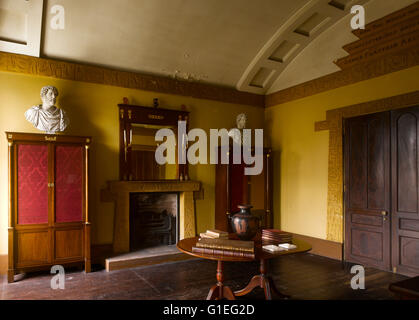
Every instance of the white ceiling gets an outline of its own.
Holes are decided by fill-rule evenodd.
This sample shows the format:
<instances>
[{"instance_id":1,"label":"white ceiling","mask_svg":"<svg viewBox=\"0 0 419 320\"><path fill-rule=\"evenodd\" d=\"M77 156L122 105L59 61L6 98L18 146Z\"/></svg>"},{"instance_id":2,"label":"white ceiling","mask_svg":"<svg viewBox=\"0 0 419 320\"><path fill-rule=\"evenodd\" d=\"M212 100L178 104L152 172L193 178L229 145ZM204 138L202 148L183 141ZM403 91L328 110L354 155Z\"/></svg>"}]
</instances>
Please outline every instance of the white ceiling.
<instances>
[{"instance_id":1,"label":"white ceiling","mask_svg":"<svg viewBox=\"0 0 419 320\"><path fill-rule=\"evenodd\" d=\"M314 6L327 0L101 0L44 0L44 12L40 56L85 63L125 70L233 87L246 91L254 92L239 84L258 60L258 56L281 30L301 13L302 9ZM343 45L356 40L351 31L349 23L350 17L345 14L310 40L287 64L286 68L278 72L267 87L257 93L273 92L338 70L333 61L347 54L341 49ZM417 1L418 0L371 0L366 4L367 21L374 20ZM50 22L54 15L50 10L57 3L65 8L65 30L55 30L50 27ZM3 17L14 17L13 13L5 14L4 3L20 3L15 7L21 7L25 0L0 0L0 41L3 32L7 33L7 26L3 21L17 21L13 19L1 21ZM359 2L348 0L336 0L347 4ZM29 0L29 3L42 3L42 0Z\"/></svg>"},{"instance_id":2,"label":"white ceiling","mask_svg":"<svg viewBox=\"0 0 419 320\"><path fill-rule=\"evenodd\" d=\"M265 44L280 25L284 23L296 10L308 0L279 1L274 0L100 0L49 0L47 5L64 4L66 19L65 30L59 31L46 28L42 54L49 57L92 63L121 69L207 82L227 86L234 87L249 63L260 49ZM51 18L51 14L47 14L47 20Z\"/></svg>"}]
</instances>

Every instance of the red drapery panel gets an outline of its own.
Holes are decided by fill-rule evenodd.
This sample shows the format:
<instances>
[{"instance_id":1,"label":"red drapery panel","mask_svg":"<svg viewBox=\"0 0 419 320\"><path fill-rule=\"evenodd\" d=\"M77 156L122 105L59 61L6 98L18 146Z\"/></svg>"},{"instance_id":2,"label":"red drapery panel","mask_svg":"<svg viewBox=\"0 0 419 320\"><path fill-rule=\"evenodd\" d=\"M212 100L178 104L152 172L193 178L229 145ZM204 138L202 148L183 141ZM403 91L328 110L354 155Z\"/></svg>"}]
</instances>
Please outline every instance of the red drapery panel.
<instances>
[{"instance_id":1,"label":"red drapery panel","mask_svg":"<svg viewBox=\"0 0 419 320\"><path fill-rule=\"evenodd\" d=\"M83 147L75 146L57 146L55 155L56 157L56 164L55 187L56 193L55 197L56 203L56 222L60 223L65 222L75 222L82 221L83 217Z\"/></svg>"},{"instance_id":2,"label":"red drapery panel","mask_svg":"<svg viewBox=\"0 0 419 320\"><path fill-rule=\"evenodd\" d=\"M19 144L17 147L18 161L17 165L18 201L18 224L22 225L33 224L44 224L48 223L48 147L44 145L29 145Z\"/></svg>"}]
</instances>

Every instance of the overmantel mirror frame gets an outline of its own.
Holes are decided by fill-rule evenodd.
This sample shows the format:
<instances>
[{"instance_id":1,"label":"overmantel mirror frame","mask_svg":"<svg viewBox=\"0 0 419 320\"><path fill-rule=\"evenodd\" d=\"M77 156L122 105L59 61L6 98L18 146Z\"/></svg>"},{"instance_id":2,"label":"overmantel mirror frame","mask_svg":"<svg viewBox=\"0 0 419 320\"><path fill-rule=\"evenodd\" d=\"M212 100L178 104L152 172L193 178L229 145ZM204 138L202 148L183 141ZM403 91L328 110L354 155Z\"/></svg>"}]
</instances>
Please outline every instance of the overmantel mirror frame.
<instances>
[{"instance_id":1,"label":"overmantel mirror frame","mask_svg":"<svg viewBox=\"0 0 419 320\"><path fill-rule=\"evenodd\" d=\"M134 169L133 148L133 130L139 126L158 128L171 128L177 136L178 121L186 121L186 130L188 130L189 119L189 111L183 111L159 108L160 107L149 107L125 104L118 104L119 110L119 157L120 161L119 172L119 179L125 181L134 181L145 180L149 181L168 180L174 179L137 179L134 174ZM175 180L188 180L188 165L176 163L176 171Z\"/></svg>"}]
</instances>

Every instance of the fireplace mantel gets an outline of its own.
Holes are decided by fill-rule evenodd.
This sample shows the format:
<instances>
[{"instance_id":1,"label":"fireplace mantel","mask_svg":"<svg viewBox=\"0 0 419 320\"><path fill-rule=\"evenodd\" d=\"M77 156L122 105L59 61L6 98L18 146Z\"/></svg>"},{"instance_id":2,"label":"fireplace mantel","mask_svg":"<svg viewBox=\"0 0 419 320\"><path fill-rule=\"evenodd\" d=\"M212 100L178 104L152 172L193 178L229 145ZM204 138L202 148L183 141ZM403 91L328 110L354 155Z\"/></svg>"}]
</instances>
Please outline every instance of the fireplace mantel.
<instances>
[{"instance_id":1,"label":"fireplace mantel","mask_svg":"<svg viewBox=\"0 0 419 320\"><path fill-rule=\"evenodd\" d=\"M114 231L114 235L113 248L115 253L125 253L130 251L129 244L130 237L129 232L130 228L129 223L130 199L130 193L174 192L179 193L179 233L180 239L196 236L194 194L193 193L200 190L200 182L192 181L163 180L165 181L108 181L107 188L101 191L101 200L105 202L115 202Z\"/></svg>"}]
</instances>

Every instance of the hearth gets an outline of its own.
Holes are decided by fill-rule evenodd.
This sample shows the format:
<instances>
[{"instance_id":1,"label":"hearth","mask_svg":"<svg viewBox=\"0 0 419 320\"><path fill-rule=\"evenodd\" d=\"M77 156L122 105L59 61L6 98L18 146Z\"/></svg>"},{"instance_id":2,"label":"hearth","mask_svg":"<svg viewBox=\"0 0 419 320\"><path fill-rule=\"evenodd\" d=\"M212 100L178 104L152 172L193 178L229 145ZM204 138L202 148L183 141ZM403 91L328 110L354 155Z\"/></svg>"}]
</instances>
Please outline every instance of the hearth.
<instances>
[{"instance_id":1,"label":"hearth","mask_svg":"<svg viewBox=\"0 0 419 320\"><path fill-rule=\"evenodd\" d=\"M179 193L153 192L155 193L130 193L130 218L130 250L131 252L136 250L175 245L179 239Z\"/></svg>"},{"instance_id":2,"label":"hearth","mask_svg":"<svg viewBox=\"0 0 419 320\"><path fill-rule=\"evenodd\" d=\"M110 201L115 202L115 212L114 235L113 248L114 256L106 259L106 271L110 271L160 263L164 261L179 261L190 257L177 250L176 245L162 245L150 248L131 250L130 245L131 234L132 232L130 215L131 199L131 195L136 194L141 194L145 195L150 194L167 193L177 195L177 219L176 223L177 227L177 233L176 237L180 240L186 238L196 236L195 221L195 216L194 193L200 190L200 183L196 181L182 181L166 180L164 181L108 181L106 189L101 190L101 197L102 201ZM168 213L173 212L169 210Z\"/></svg>"}]
</instances>

